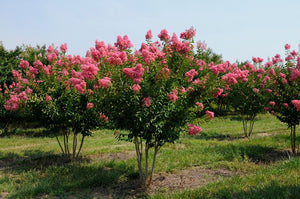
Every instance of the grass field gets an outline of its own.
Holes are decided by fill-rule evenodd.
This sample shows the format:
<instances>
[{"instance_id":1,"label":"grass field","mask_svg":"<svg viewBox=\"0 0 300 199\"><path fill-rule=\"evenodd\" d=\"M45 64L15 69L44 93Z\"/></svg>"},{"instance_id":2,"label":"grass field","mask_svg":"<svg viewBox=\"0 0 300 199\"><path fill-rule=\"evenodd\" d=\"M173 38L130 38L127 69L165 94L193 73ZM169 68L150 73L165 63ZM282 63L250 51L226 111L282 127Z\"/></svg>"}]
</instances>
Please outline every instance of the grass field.
<instances>
[{"instance_id":1,"label":"grass field","mask_svg":"<svg viewBox=\"0 0 300 199\"><path fill-rule=\"evenodd\" d=\"M59 147L54 137L43 136L31 137L26 132L22 136L22 130L18 130L18 135L4 136L0 137L0 198L88 198L184 198L300 198L300 158L296 155L292 156L290 152L290 142L289 129L274 117L268 114L258 115L251 139L243 138L242 120L236 116L229 116L216 118L210 122L201 125L203 132L197 136L191 137L183 134L177 143L164 146L158 155L153 184L146 192L138 188L138 175L135 156L134 145L130 143L118 141L114 138L113 131L107 130L93 132L93 136L87 138L82 150L82 157L78 160L66 163L60 155Z\"/></svg>"}]
</instances>

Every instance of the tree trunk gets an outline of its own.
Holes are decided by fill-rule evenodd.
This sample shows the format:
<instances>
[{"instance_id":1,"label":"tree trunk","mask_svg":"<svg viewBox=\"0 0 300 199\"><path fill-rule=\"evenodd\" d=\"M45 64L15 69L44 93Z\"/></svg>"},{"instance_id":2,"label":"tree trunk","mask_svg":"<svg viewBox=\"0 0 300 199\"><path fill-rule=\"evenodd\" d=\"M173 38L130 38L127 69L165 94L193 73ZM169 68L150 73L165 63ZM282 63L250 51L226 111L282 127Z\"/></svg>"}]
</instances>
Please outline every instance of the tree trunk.
<instances>
[{"instance_id":1,"label":"tree trunk","mask_svg":"<svg viewBox=\"0 0 300 199\"><path fill-rule=\"evenodd\" d=\"M253 130L254 122L254 120L256 115L250 115L250 116L248 115L244 116L246 115L242 115L243 128L245 137L249 138ZM248 125L249 123L249 127Z\"/></svg>"},{"instance_id":2,"label":"tree trunk","mask_svg":"<svg viewBox=\"0 0 300 199\"><path fill-rule=\"evenodd\" d=\"M296 125L292 125L294 126L291 126L291 143L292 153L295 154L296 152Z\"/></svg>"}]
</instances>

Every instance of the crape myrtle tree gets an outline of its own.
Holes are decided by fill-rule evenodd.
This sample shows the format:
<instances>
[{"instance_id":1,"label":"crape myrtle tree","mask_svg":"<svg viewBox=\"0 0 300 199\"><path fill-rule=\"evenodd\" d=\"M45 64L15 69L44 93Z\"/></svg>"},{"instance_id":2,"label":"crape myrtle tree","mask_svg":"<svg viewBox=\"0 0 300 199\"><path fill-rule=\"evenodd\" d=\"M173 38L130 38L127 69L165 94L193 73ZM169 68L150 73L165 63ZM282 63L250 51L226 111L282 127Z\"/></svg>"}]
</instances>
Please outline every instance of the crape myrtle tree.
<instances>
[{"instance_id":1,"label":"crape myrtle tree","mask_svg":"<svg viewBox=\"0 0 300 199\"><path fill-rule=\"evenodd\" d=\"M182 129L186 129L185 125L192 119L195 114L191 114L191 109L200 106L199 111L201 111L201 100L204 100L208 92L209 85L207 73L211 70L201 67L200 60L194 58L192 39L196 31L192 28L180 34L180 38L174 33L172 37L168 34L167 30L162 30L158 36L161 41L151 42L152 34L151 30L146 33L146 43L142 43L141 48L132 54L131 49L132 45L126 34L124 37L118 36L118 39L114 46L107 45L103 42L96 41L96 46L86 53L99 63L99 68L101 68L101 72L105 78L111 80L112 85L101 92L97 97L103 117L108 117L109 120L116 129L126 130L116 134L119 139L126 140L134 143L136 151L139 174L143 186L148 186L151 182L155 166L156 158L159 151L166 143L173 143L178 139ZM189 134L198 134L202 129L195 125L189 124ZM206 114L213 118L212 111Z\"/></svg>"},{"instance_id":2,"label":"crape myrtle tree","mask_svg":"<svg viewBox=\"0 0 300 199\"><path fill-rule=\"evenodd\" d=\"M13 50L6 50L1 42L0 47L0 79L1 91L3 96L8 96L9 90L15 86L16 82L14 82L14 76L13 71L19 69L19 64L21 60L28 60L30 65L33 65L33 62L38 58L43 64L48 65L48 62L46 54L47 53L46 46L41 46L37 45L36 47L27 46L27 45L18 46ZM31 116L28 111L20 110L12 112L6 112L2 104L1 108L2 110L1 123L5 130L7 130L9 125L11 129L11 127L15 127L21 125L23 126L29 122L35 122L36 119L29 116Z\"/></svg>"},{"instance_id":3,"label":"crape myrtle tree","mask_svg":"<svg viewBox=\"0 0 300 199\"><path fill-rule=\"evenodd\" d=\"M281 60L276 62L278 59L278 55L273 58L276 63L276 67L274 68L276 72L273 79L273 91L271 94L271 99L268 105L267 110L271 111L271 113L275 114L280 121L286 123L291 130L290 134L291 138L291 147L292 153L296 153L296 126L299 125L300 117L300 57L295 50L291 51L290 49L290 45L286 43L285 47L286 51L286 55L285 62Z\"/></svg>"},{"instance_id":4,"label":"crape myrtle tree","mask_svg":"<svg viewBox=\"0 0 300 199\"><path fill-rule=\"evenodd\" d=\"M97 64L93 59L88 57L84 58L77 56L66 55L67 45L63 44L58 51L51 46L47 49L46 57L48 64L43 63L44 56L40 56L28 57L35 59L32 64L23 58L20 62L18 70L13 70L12 73L15 80L9 92L10 98L5 102L4 106L7 111L11 111L24 110L28 113L50 131L54 133L64 156L69 160L72 158L78 157L83 145L85 137L91 134L91 130L104 124L105 119L101 118L97 108L94 104L95 101L94 94L99 91L100 86L98 80L102 78L98 76L99 69ZM27 102L25 105L20 103L22 100ZM58 139L61 134L62 140ZM81 140L79 137L81 134Z\"/></svg>"},{"instance_id":5,"label":"crape myrtle tree","mask_svg":"<svg viewBox=\"0 0 300 199\"><path fill-rule=\"evenodd\" d=\"M242 65L234 67L227 73L222 76L222 80L226 83L225 88L227 97L225 98L226 104L234 108L235 111L241 116L243 124L243 129L245 137L250 137L254 126L255 118L257 114L263 111L268 99L267 94L272 91L268 88L271 83L270 75L272 77L274 72L273 68L270 73L270 63L267 63L266 66L262 64L263 59L259 57L253 57L254 66L248 62Z\"/></svg>"}]
</instances>

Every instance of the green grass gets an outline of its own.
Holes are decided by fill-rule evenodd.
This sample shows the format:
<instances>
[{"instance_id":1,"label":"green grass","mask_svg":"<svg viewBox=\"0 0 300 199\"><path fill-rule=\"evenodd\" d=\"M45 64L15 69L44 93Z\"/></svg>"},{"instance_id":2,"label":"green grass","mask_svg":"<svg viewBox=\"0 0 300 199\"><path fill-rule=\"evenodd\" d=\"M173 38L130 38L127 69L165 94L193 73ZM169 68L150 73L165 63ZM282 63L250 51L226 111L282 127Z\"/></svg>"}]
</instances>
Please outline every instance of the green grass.
<instances>
[{"instance_id":1,"label":"green grass","mask_svg":"<svg viewBox=\"0 0 300 199\"><path fill-rule=\"evenodd\" d=\"M192 189L180 190L171 190L167 188L145 195L135 195L136 197L143 196L151 198L300 198L300 159L296 156L291 158L288 152L290 145L289 129L272 116L267 114L257 116L254 129L250 139L244 138L241 118L234 116L216 118L208 123L200 124L204 130L201 134L193 137L183 134L176 144L166 144L158 154L155 172L164 175L171 173L179 173L183 170L193 167L215 170L228 170L235 174L209 182L204 185ZM87 137L82 150L82 158L72 162L65 162L61 155L55 138L46 136L34 137L15 135L0 137L0 193L8 193L8 198L49 198L53 197L66 198L70 197L81 198L90 198L97 197L100 192L107 196L119 198L132 196L128 187L138 176L133 144L122 141L117 141L114 136L114 132L109 130L95 131L92 137ZM123 154L128 155L124 158L115 158Z\"/></svg>"}]
</instances>

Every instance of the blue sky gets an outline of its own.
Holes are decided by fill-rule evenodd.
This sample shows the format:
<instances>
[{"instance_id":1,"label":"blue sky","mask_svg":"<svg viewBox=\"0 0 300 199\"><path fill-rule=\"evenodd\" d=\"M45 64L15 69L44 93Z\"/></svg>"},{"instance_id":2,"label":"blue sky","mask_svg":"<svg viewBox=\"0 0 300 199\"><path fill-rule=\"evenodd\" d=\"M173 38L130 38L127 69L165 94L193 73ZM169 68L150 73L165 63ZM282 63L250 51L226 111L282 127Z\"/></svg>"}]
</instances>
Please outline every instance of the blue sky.
<instances>
[{"instance_id":1,"label":"blue sky","mask_svg":"<svg viewBox=\"0 0 300 199\"><path fill-rule=\"evenodd\" d=\"M197 0L173 1L155 0L148 1L140 0L112 0L108 1L96 0L0 0L0 39L7 49L13 49L18 45L29 44L33 46L53 43L57 46L67 42L70 54L77 54L84 55L89 48L94 47L95 39L113 44L118 36L127 34L136 49L140 49L140 45L144 40L146 32L151 28L155 41L161 29L167 29L170 35L174 32L179 34L193 25L197 32L195 41L204 40L213 51L222 55L224 60L228 60L232 62L236 60L242 61L251 60L252 56L259 56L265 59L273 56L277 53L284 54L284 43L290 43L293 49L297 50L300 42L300 0Z\"/></svg>"}]
</instances>

